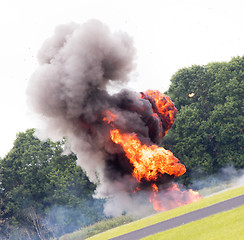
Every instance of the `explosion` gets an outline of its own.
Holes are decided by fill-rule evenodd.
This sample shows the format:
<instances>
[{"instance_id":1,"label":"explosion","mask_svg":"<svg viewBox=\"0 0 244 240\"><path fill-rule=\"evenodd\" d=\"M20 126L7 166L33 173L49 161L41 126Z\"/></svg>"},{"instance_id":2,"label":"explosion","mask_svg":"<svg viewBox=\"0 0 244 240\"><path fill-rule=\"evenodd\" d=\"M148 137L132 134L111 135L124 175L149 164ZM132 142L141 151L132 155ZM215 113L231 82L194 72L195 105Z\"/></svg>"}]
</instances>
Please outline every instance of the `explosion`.
<instances>
[{"instance_id":1,"label":"explosion","mask_svg":"<svg viewBox=\"0 0 244 240\"><path fill-rule=\"evenodd\" d=\"M119 214L128 210L128 202L133 201L133 196L144 191L149 192L149 199L157 211L162 211L170 208L169 205L179 206L199 199L199 194L191 190L181 191L176 184L172 183L173 179L185 173L186 169L170 151L158 146L173 124L176 116L177 110L169 97L157 91L149 90L139 93L124 89L117 93L111 95L107 89L111 82L121 84L129 80L131 71L135 68L134 59L135 51L132 39L125 33L121 32L111 33L107 26L96 20L92 20L82 25L74 24L62 25L56 28L54 35L44 43L38 55L40 65L31 78L27 91L28 101L33 110L44 120L46 135L54 140L58 140L65 137L68 141L71 150L77 155L79 165L84 169L90 180L97 184L96 197L109 198L105 210L106 214L114 215L114 210L110 209L111 199L120 199L120 209ZM166 195L172 196L172 198L165 200Z\"/></svg>"},{"instance_id":2,"label":"explosion","mask_svg":"<svg viewBox=\"0 0 244 240\"><path fill-rule=\"evenodd\" d=\"M121 144L126 154L126 156L130 161L133 166L133 171L132 175L140 182L143 177L147 182L156 181L159 174L164 174L173 175L175 178L185 173L186 169L179 161L169 150L165 150L163 147L159 147L155 145L148 146L146 145L142 145L140 141L134 133L133 135L127 134L121 134L117 129L111 131L111 140L117 144Z\"/></svg>"}]
</instances>

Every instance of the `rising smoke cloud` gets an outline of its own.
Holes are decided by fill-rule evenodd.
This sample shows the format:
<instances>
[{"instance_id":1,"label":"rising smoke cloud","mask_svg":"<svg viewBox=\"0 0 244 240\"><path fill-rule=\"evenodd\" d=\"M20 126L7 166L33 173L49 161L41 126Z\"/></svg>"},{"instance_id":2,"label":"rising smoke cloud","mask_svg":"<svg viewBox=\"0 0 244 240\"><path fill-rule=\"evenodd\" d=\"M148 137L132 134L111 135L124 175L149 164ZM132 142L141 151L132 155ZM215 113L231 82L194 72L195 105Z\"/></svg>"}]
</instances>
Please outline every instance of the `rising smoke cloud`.
<instances>
[{"instance_id":1,"label":"rising smoke cloud","mask_svg":"<svg viewBox=\"0 0 244 240\"><path fill-rule=\"evenodd\" d=\"M103 110L113 108L115 101L120 102L121 93L116 97L111 97L106 90L107 86L112 82L123 83L129 81L129 75L134 68L135 49L133 45L133 41L126 33L120 32L112 33L107 26L97 20L91 20L82 25L73 23L65 25L61 25L56 28L53 36L45 41L38 54L39 67L31 78L27 90L28 102L34 112L39 114L45 124L45 135L54 140L59 140L65 137L68 139L72 151L77 154L78 162L86 172L90 180L98 184L97 195L100 197L106 197L119 191L124 191L126 184L118 184L122 181L118 179L112 184L105 161L109 153L117 150L110 146L108 132L103 128L107 128L97 119ZM121 114L121 124L125 121L130 121L137 122L136 127L140 122L140 118L132 113L125 118L124 114ZM136 98L136 93L124 92L127 96L128 102ZM96 132L95 137L90 134L91 131Z\"/></svg>"},{"instance_id":2,"label":"rising smoke cloud","mask_svg":"<svg viewBox=\"0 0 244 240\"><path fill-rule=\"evenodd\" d=\"M73 23L65 25L61 25L56 28L53 36L45 41L38 54L39 67L31 78L27 90L28 102L33 111L38 114L45 124L44 134L54 140L59 140L65 137L68 141L70 148L78 157L78 163L85 171L91 181L97 184L96 196L101 198L110 197L105 207L105 212L109 215L118 214L134 208L134 201L131 197L131 193L136 189L138 182L132 176L132 166L126 157L122 147L111 142L110 133L111 126L104 122L105 113L109 111L117 116L113 124L123 131L130 133L136 133L143 143L159 143L159 132L166 131L154 115L151 102L145 97L141 98L140 94L127 90L111 95L107 91L109 84L114 83L119 85L128 81L135 66L135 50L132 39L125 32L118 32L112 33L107 26L97 20L91 20L81 25ZM120 206L116 205L116 213L113 209L115 199L120 199ZM166 181L169 176L163 176Z\"/></svg>"}]
</instances>

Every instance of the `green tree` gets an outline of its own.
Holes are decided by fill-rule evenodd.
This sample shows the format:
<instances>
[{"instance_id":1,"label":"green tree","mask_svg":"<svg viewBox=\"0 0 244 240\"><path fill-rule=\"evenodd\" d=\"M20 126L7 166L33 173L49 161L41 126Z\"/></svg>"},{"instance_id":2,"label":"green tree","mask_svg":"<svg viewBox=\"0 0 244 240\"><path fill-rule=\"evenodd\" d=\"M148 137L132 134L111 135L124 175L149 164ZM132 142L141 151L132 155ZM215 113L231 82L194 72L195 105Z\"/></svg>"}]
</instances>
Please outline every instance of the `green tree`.
<instances>
[{"instance_id":1,"label":"green tree","mask_svg":"<svg viewBox=\"0 0 244 240\"><path fill-rule=\"evenodd\" d=\"M170 88L166 93L172 98L178 111L177 117L174 125L165 138L163 144L174 152L181 162L185 164L188 171L182 178L185 184L190 183L192 175L200 176L215 173L221 168L226 166L231 165L239 169L244 167L244 156L243 148L244 144L243 137L243 131L244 117L243 110L244 106L243 102L244 90L244 57L235 57L230 62L212 63L205 66L193 66L189 68L184 68L180 70L172 77Z\"/></svg>"},{"instance_id":2,"label":"green tree","mask_svg":"<svg viewBox=\"0 0 244 240\"><path fill-rule=\"evenodd\" d=\"M41 141L34 136L34 129L30 129L23 133L19 133L15 141L12 149L4 158L0 160L0 180L1 220L0 224L1 228L0 236L13 239L48 239L51 237L58 236L99 220L103 217L102 211L103 209L102 201L94 200L92 196L96 186L90 182L83 171L76 164L76 158L74 154L67 155L63 155L64 142Z\"/></svg>"}]
</instances>

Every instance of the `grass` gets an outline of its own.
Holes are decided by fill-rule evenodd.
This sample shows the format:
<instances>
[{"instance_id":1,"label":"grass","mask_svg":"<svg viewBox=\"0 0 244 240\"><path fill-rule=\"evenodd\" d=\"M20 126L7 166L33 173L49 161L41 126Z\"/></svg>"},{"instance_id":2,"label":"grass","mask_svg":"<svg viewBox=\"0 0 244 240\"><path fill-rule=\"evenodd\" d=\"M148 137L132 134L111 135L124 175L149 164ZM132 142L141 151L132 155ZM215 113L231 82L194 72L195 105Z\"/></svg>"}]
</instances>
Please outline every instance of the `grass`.
<instances>
[{"instance_id":1,"label":"grass","mask_svg":"<svg viewBox=\"0 0 244 240\"><path fill-rule=\"evenodd\" d=\"M228 240L232 239L239 240L244 240L244 205L237 208L208 217L176 228L172 229L150 236L143 238L143 240L165 240L169 239L180 240L184 239L191 240L196 240L194 239L203 240L207 239L210 240Z\"/></svg>"},{"instance_id":2,"label":"grass","mask_svg":"<svg viewBox=\"0 0 244 240\"><path fill-rule=\"evenodd\" d=\"M116 227L133 221L135 220L134 218L127 215L123 216L121 216L116 218L104 220L96 223L90 226L86 227L79 231L74 232L70 234L67 234L61 237L60 240L78 240L82 239L87 238L94 235Z\"/></svg>"},{"instance_id":3,"label":"grass","mask_svg":"<svg viewBox=\"0 0 244 240\"><path fill-rule=\"evenodd\" d=\"M201 201L190 204L161 213L150 216L134 222L123 225L119 227L114 228L102 233L96 235L87 239L92 240L106 240L110 238L114 237L133 231L153 224L172 218L192 211L209 206L218 202L226 200L243 194L244 192L244 186L241 187L237 188L226 191L223 192L212 196L207 198L203 198Z\"/></svg>"},{"instance_id":4,"label":"grass","mask_svg":"<svg viewBox=\"0 0 244 240\"><path fill-rule=\"evenodd\" d=\"M124 234L144 227L163 221L189 212L212 205L213 204L244 194L244 186L236 188L226 191L220 193L207 198L203 198L201 201L194 203L190 204L164 212L160 213L132 222L130 222L134 220L127 216L123 216L119 218L102 221L91 226L85 228L79 231L69 234L67 234L60 238L60 240L78 240L86 238L90 240L104 240ZM183 239L188 239L186 238L180 238Z\"/></svg>"}]
</instances>

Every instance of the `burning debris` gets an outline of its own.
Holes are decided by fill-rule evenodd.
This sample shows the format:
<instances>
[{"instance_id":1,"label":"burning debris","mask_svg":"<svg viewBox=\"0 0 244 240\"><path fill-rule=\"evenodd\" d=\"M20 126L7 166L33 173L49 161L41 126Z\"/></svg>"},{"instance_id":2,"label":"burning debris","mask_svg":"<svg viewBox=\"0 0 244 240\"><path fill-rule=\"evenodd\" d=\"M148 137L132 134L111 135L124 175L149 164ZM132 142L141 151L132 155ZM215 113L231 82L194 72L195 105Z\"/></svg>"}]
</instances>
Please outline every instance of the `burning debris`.
<instances>
[{"instance_id":1,"label":"burning debris","mask_svg":"<svg viewBox=\"0 0 244 240\"><path fill-rule=\"evenodd\" d=\"M86 172L91 181L97 184L97 197L120 197L120 201L130 202L125 200L139 192L145 191L149 192L149 197L156 210L166 210L168 203L160 202L160 196L165 192L169 195L178 192L186 199L184 203L199 199L199 195L192 191L180 191L176 184L171 183L173 179L185 173L185 167L170 151L158 146L161 140L173 124L177 111L169 97L157 91L150 90L140 93L124 90L112 95L108 93L107 88L111 82L123 83L129 80L129 75L134 68L134 58L135 52L132 39L126 34L121 32L111 33L107 26L96 20L92 20L82 25L70 24L57 27L54 36L46 41L40 51L38 57L40 65L32 77L27 90L28 100L34 111L43 117L48 137L57 140L66 137L69 142L71 149L78 156L78 163ZM179 206L180 197L175 199L168 200ZM128 209L125 205L121 204L121 212ZM105 211L109 214L112 212L107 204Z\"/></svg>"}]
</instances>

